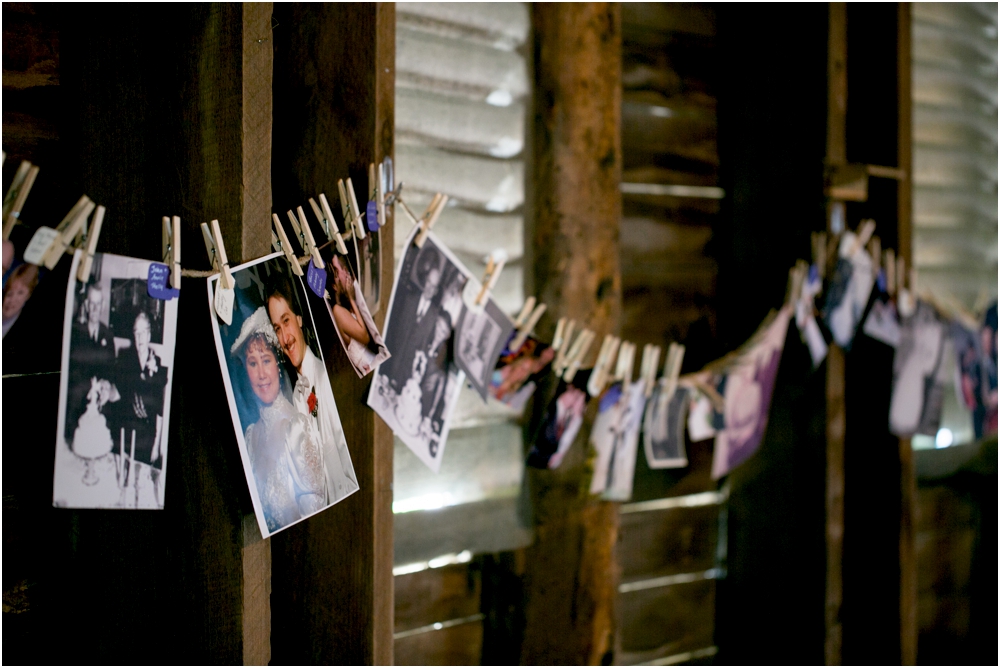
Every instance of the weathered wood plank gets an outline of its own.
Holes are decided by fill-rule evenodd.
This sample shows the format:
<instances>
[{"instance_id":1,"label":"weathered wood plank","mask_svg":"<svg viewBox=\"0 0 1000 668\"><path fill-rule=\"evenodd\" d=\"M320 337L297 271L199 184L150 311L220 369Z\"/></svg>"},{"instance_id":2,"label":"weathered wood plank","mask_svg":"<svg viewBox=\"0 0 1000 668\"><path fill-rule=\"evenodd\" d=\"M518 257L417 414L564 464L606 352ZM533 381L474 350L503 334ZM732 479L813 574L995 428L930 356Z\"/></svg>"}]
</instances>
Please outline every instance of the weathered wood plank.
<instances>
[{"instance_id":1,"label":"weathered wood plank","mask_svg":"<svg viewBox=\"0 0 1000 668\"><path fill-rule=\"evenodd\" d=\"M613 3L533 5L535 72L533 147L529 200L534 218L527 233L526 256L534 271L525 290L550 306L540 332L550 336L555 318L566 316L586 324L600 336L618 330L621 310L621 286L617 242L621 210L620 181L621 49L620 9ZM525 630L521 661L528 664L595 664L608 661L612 650L616 583L614 548L617 532L617 505L588 499L584 442L587 426L558 471L528 471L537 541L527 550Z\"/></svg>"},{"instance_id":2,"label":"weathered wood plank","mask_svg":"<svg viewBox=\"0 0 1000 668\"><path fill-rule=\"evenodd\" d=\"M394 580L396 597L394 626L396 633L409 631L439 622L473 616L480 611L481 581L479 571L470 564L456 564L440 568L430 569L415 573L396 576Z\"/></svg>"},{"instance_id":3,"label":"weathered wood plank","mask_svg":"<svg viewBox=\"0 0 1000 668\"><path fill-rule=\"evenodd\" d=\"M363 404L371 378L359 379L338 345L326 350L326 363L361 491L333 507L273 538L272 659L284 663L392 664L392 473L393 444L391 430ZM275 7L274 150L272 176L276 208L282 210L300 205L323 191L333 201L338 179L352 178L359 201L367 201L368 164L393 155L394 5L366 2L362 4L288 4ZM383 258L381 285L392 285L392 217L381 230ZM328 319L316 318L321 340L336 341L336 335ZM386 309L381 307L374 317L381 327Z\"/></svg>"}]
</instances>

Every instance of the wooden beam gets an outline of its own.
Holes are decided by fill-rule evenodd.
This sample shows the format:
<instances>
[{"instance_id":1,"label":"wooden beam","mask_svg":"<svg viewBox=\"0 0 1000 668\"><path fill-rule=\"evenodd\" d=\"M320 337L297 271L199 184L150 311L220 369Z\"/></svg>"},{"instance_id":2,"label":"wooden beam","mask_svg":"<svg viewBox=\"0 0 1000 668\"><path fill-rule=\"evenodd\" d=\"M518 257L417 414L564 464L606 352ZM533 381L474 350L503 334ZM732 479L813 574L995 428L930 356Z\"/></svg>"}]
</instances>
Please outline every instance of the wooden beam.
<instances>
[{"instance_id":1,"label":"wooden beam","mask_svg":"<svg viewBox=\"0 0 1000 668\"><path fill-rule=\"evenodd\" d=\"M620 218L621 23L619 6L611 3L533 4L535 71L533 159L529 189L533 219L528 230L534 274L526 289L549 306L542 328L550 333L555 319L564 315L585 324L601 337L620 328L621 288L618 252L618 233ZM528 550L526 573L525 629L521 660L525 664L599 664L612 658L617 577L614 554L618 525L618 505L589 498L586 460L586 426L559 469L552 471L529 470L528 477L535 518L536 540ZM591 406L587 416L592 420L597 406Z\"/></svg>"},{"instance_id":2,"label":"wooden beam","mask_svg":"<svg viewBox=\"0 0 1000 668\"><path fill-rule=\"evenodd\" d=\"M917 616L917 563L915 543L916 472L911 439L899 439L901 497L900 502L900 537L899 541L900 589L900 621L901 649L900 660L902 665L916 665L918 633ZM898 182L898 229L898 255L906 259L906 265L912 268L912 125L911 68L911 9L909 3L899 3L897 17L898 141L898 167L905 176Z\"/></svg>"},{"instance_id":3,"label":"wooden beam","mask_svg":"<svg viewBox=\"0 0 1000 668\"><path fill-rule=\"evenodd\" d=\"M153 259L160 257L160 217L178 213L184 222L187 266L209 267L195 229L198 222L216 217L223 223L233 264L266 252L268 221L257 213L270 208L270 5L134 5L125 7L61 7L50 13L59 24L60 86L66 96L60 110L62 155L68 176L60 186L73 198L83 191L108 208L99 250ZM49 461L20 467L13 451L8 465L29 474L36 492L16 505L28 516L37 547L32 553L30 580L43 595L32 619L20 628L63 629L60 643L32 642L21 649L32 653L26 660L53 663L136 663L155 646L158 660L167 663L269 663L269 544L257 534L234 433L228 422L224 388L209 328L190 327L178 338L175 359L165 510L156 512L103 512L51 509L43 480L51 480L51 446L44 447ZM183 279L180 322L208 322L203 279ZM21 388L4 379L8 409L18 413L16 398L56 405L56 397ZM61 332L62 309L52 309L52 317L36 325ZM53 290L69 264L65 261L51 276ZM51 371L27 363L23 371Z\"/></svg>"},{"instance_id":4,"label":"wooden beam","mask_svg":"<svg viewBox=\"0 0 1000 668\"><path fill-rule=\"evenodd\" d=\"M273 537L273 661L280 663L392 664L393 656L392 510L393 438L390 429L364 403L371 377L359 379L343 353L328 318L317 317L320 339L336 342L323 351L360 490L332 508ZM395 8L392 3L322 4L283 4L275 7L274 156L272 176L277 209L297 207L322 192L334 201L338 179L352 178L361 202L366 195L369 164L393 155L394 120ZM391 209L388 223L381 229L383 298L386 304L393 274ZM374 318L380 328L387 309L382 307Z\"/></svg>"},{"instance_id":5,"label":"wooden beam","mask_svg":"<svg viewBox=\"0 0 1000 668\"><path fill-rule=\"evenodd\" d=\"M826 416L826 568L824 630L824 657L826 665L841 665L843 630L841 616L843 593L844 485L844 455L846 424L845 395L845 352L837 345L831 344L826 362L827 383ZM828 53L827 165L843 165L847 163L846 140L847 89L847 4L834 2L829 5ZM828 225L832 220L832 203L828 203L827 215Z\"/></svg>"}]
</instances>

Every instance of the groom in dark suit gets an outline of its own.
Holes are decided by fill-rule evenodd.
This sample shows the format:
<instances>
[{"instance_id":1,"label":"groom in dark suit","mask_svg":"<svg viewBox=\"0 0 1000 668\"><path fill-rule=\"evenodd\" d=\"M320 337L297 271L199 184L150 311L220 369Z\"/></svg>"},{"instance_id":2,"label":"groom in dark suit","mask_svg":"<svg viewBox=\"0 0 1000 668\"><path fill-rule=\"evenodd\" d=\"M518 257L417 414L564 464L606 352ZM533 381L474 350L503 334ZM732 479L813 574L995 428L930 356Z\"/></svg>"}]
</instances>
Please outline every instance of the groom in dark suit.
<instances>
[{"instance_id":1,"label":"groom in dark suit","mask_svg":"<svg viewBox=\"0 0 1000 668\"><path fill-rule=\"evenodd\" d=\"M398 392L412 375L415 355L417 350L427 351L434 338L436 323L442 310L440 288L442 273L442 257L440 252L429 243L419 252L415 274L416 284L404 278L408 273L408 267L404 267L401 276L402 283L398 288L389 328L385 334L385 343L393 356L381 364L380 371L389 378L394 390Z\"/></svg>"},{"instance_id":2,"label":"groom in dark suit","mask_svg":"<svg viewBox=\"0 0 1000 668\"><path fill-rule=\"evenodd\" d=\"M74 321L71 332L69 379L65 433L67 441L71 440L80 415L85 411L91 378L96 377L113 383L115 374L115 351L112 330L100 320L104 299L103 291L99 285L93 284L87 287L86 298L82 305L85 318L84 322Z\"/></svg>"}]
</instances>

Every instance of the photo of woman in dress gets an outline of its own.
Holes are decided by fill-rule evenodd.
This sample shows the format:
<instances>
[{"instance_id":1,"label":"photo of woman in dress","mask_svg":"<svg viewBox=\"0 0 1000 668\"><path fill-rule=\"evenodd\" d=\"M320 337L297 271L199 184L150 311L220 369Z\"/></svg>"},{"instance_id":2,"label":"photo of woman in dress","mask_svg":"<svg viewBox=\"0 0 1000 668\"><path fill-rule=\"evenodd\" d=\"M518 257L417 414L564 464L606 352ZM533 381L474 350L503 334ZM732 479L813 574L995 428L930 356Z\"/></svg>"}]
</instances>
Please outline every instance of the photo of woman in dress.
<instances>
[{"instance_id":1,"label":"photo of woman in dress","mask_svg":"<svg viewBox=\"0 0 1000 668\"><path fill-rule=\"evenodd\" d=\"M352 365L360 377L365 376L385 360L390 357L390 353L374 323L358 283L352 273L346 258L334 252L327 263L327 291L329 295L326 301L330 314L343 346Z\"/></svg>"},{"instance_id":2,"label":"photo of woman in dress","mask_svg":"<svg viewBox=\"0 0 1000 668\"><path fill-rule=\"evenodd\" d=\"M305 416L296 410L288 398L291 391L289 380L280 363L282 358L281 347L265 307L260 307L244 321L238 337L231 347L230 354L241 362L259 410L259 418L245 429L245 442L258 493L269 532L273 532L321 510L327 503L326 479L322 463L320 446Z\"/></svg>"}]
</instances>

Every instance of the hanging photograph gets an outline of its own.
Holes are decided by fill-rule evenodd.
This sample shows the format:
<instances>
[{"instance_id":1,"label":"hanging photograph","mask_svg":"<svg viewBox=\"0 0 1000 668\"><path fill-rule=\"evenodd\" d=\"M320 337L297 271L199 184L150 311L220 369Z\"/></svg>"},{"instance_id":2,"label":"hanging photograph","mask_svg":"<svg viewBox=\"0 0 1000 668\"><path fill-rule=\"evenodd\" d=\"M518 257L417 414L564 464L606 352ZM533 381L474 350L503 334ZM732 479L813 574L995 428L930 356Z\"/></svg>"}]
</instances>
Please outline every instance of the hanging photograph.
<instances>
[{"instance_id":1,"label":"hanging photograph","mask_svg":"<svg viewBox=\"0 0 1000 668\"><path fill-rule=\"evenodd\" d=\"M468 381L485 402L489 395L490 384L496 364L514 329L513 323L501 310L491 296L486 301L483 310L477 313L468 308L464 308L460 317L456 331L456 360L460 369L465 372Z\"/></svg>"},{"instance_id":2,"label":"hanging photograph","mask_svg":"<svg viewBox=\"0 0 1000 668\"><path fill-rule=\"evenodd\" d=\"M940 421L944 395L944 386L953 372L944 361L949 358L947 352L952 344L948 334L948 327L931 304L918 300L914 314L900 322L900 337L893 363L893 385L889 411L890 431L896 436L909 437L917 433L935 437Z\"/></svg>"},{"instance_id":3,"label":"hanging photograph","mask_svg":"<svg viewBox=\"0 0 1000 668\"><path fill-rule=\"evenodd\" d=\"M620 382L613 385L602 395L600 409L591 434L591 442L597 454L590 490L590 494L601 494L606 500L625 501L631 499L640 430L645 402L645 380L639 380L623 386Z\"/></svg>"},{"instance_id":4,"label":"hanging photograph","mask_svg":"<svg viewBox=\"0 0 1000 668\"><path fill-rule=\"evenodd\" d=\"M825 321L836 343L846 350L850 349L857 327L867 306L875 281L872 269L872 258L863 247L855 248L857 237L855 233L848 231L842 235L839 247L839 255L834 274L830 282L823 311Z\"/></svg>"},{"instance_id":5,"label":"hanging photograph","mask_svg":"<svg viewBox=\"0 0 1000 668\"><path fill-rule=\"evenodd\" d=\"M283 254L273 254L230 270L235 282L232 323L228 326L212 313L213 332L231 414L250 492L261 533L266 537L327 508L359 490L356 477L302 280L293 275ZM208 279L208 301L211 310L219 276Z\"/></svg>"},{"instance_id":6,"label":"hanging photograph","mask_svg":"<svg viewBox=\"0 0 1000 668\"><path fill-rule=\"evenodd\" d=\"M380 307L382 258L381 241L381 234L377 232L368 232L363 240L359 240L354 237L346 241L349 251L349 255L355 258L359 280L359 289L366 303L372 306L372 313L377 313Z\"/></svg>"},{"instance_id":7,"label":"hanging photograph","mask_svg":"<svg viewBox=\"0 0 1000 668\"><path fill-rule=\"evenodd\" d=\"M690 401L688 388L678 387L671 393L666 386L666 380L661 380L655 387L647 405L643 422L644 448L648 465L652 469L678 468L687 466L685 443L685 429Z\"/></svg>"},{"instance_id":8,"label":"hanging photograph","mask_svg":"<svg viewBox=\"0 0 1000 668\"><path fill-rule=\"evenodd\" d=\"M78 250L73 258L66 296L54 476L53 505L57 507L86 508L161 509L164 505L171 391L173 374L178 299L160 300L148 295L147 278L153 262L108 254L95 254L88 281L75 280L82 255Z\"/></svg>"},{"instance_id":9,"label":"hanging photograph","mask_svg":"<svg viewBox=\"0 0 1000 668\"><path fill-rule=\"evenodd\" d=\"M712 470L712 479L718 479L749 458L760 446L766 429L772 396L791 313L791 307L784 307L776 314L772 314L727 367L717 389L724 399L724 425L716 433Z\"/></svg>"},{"instance_id":10,"label":"hanging photograph","mask_svg":"<svg viewBox=\"0 0 1000 668\"><path fill-rule=\"evenodd\" d=\"M501 355L493 372L490 384L490 395L516 411L521 411L536 389L538 377L548 368L554 358L555 352L551 347L532 336L528 336L517 351L510 352L505 349L506 354Z\"/></svg>"},{"instance_id":11,"label":"hanging photograph","mask_svg":"<svg viewBox=\"0 0 1000 668\"><path fill-rule=\"evenodd\" d=\"M347 257L339 254L331 245L322 251L326 266L326 290L328 294L325 302L345 353L359 377L365 376L391 356L369 310L367 300L352 270Z\"/></svg>"},{"instance_id":12,"label":"hanging photograph","mask_svg":"<svg viewBox=\"0 0 1000 668\"><path fill-rule=\"evenodd\" d=\"M465 377L455 360L452 334L465 309L461 294L469 275L464 266L431 232L420 249L412 241L419 228L415 227L407 241L390 299L385 325L385 344L393 354L375 370L367 403L390 427L397 436L434 472L439 470L454 408Z\"/></svg>"},{"instance_id":13,"label":"hanging photograph","mask_svg":"<svg viewBox=\"0 0 1000 668\"><path fill-rule=\"evenodd\" d=\"M536 468L547 469L554 469L559 466L582 427L584 412L589 399L586 386L590 376L590 370L581 370L576 373L572 384L560 379L554 397L547 407L541 420L527 457L526 465Z\"/></svg>"}]
</instances>

